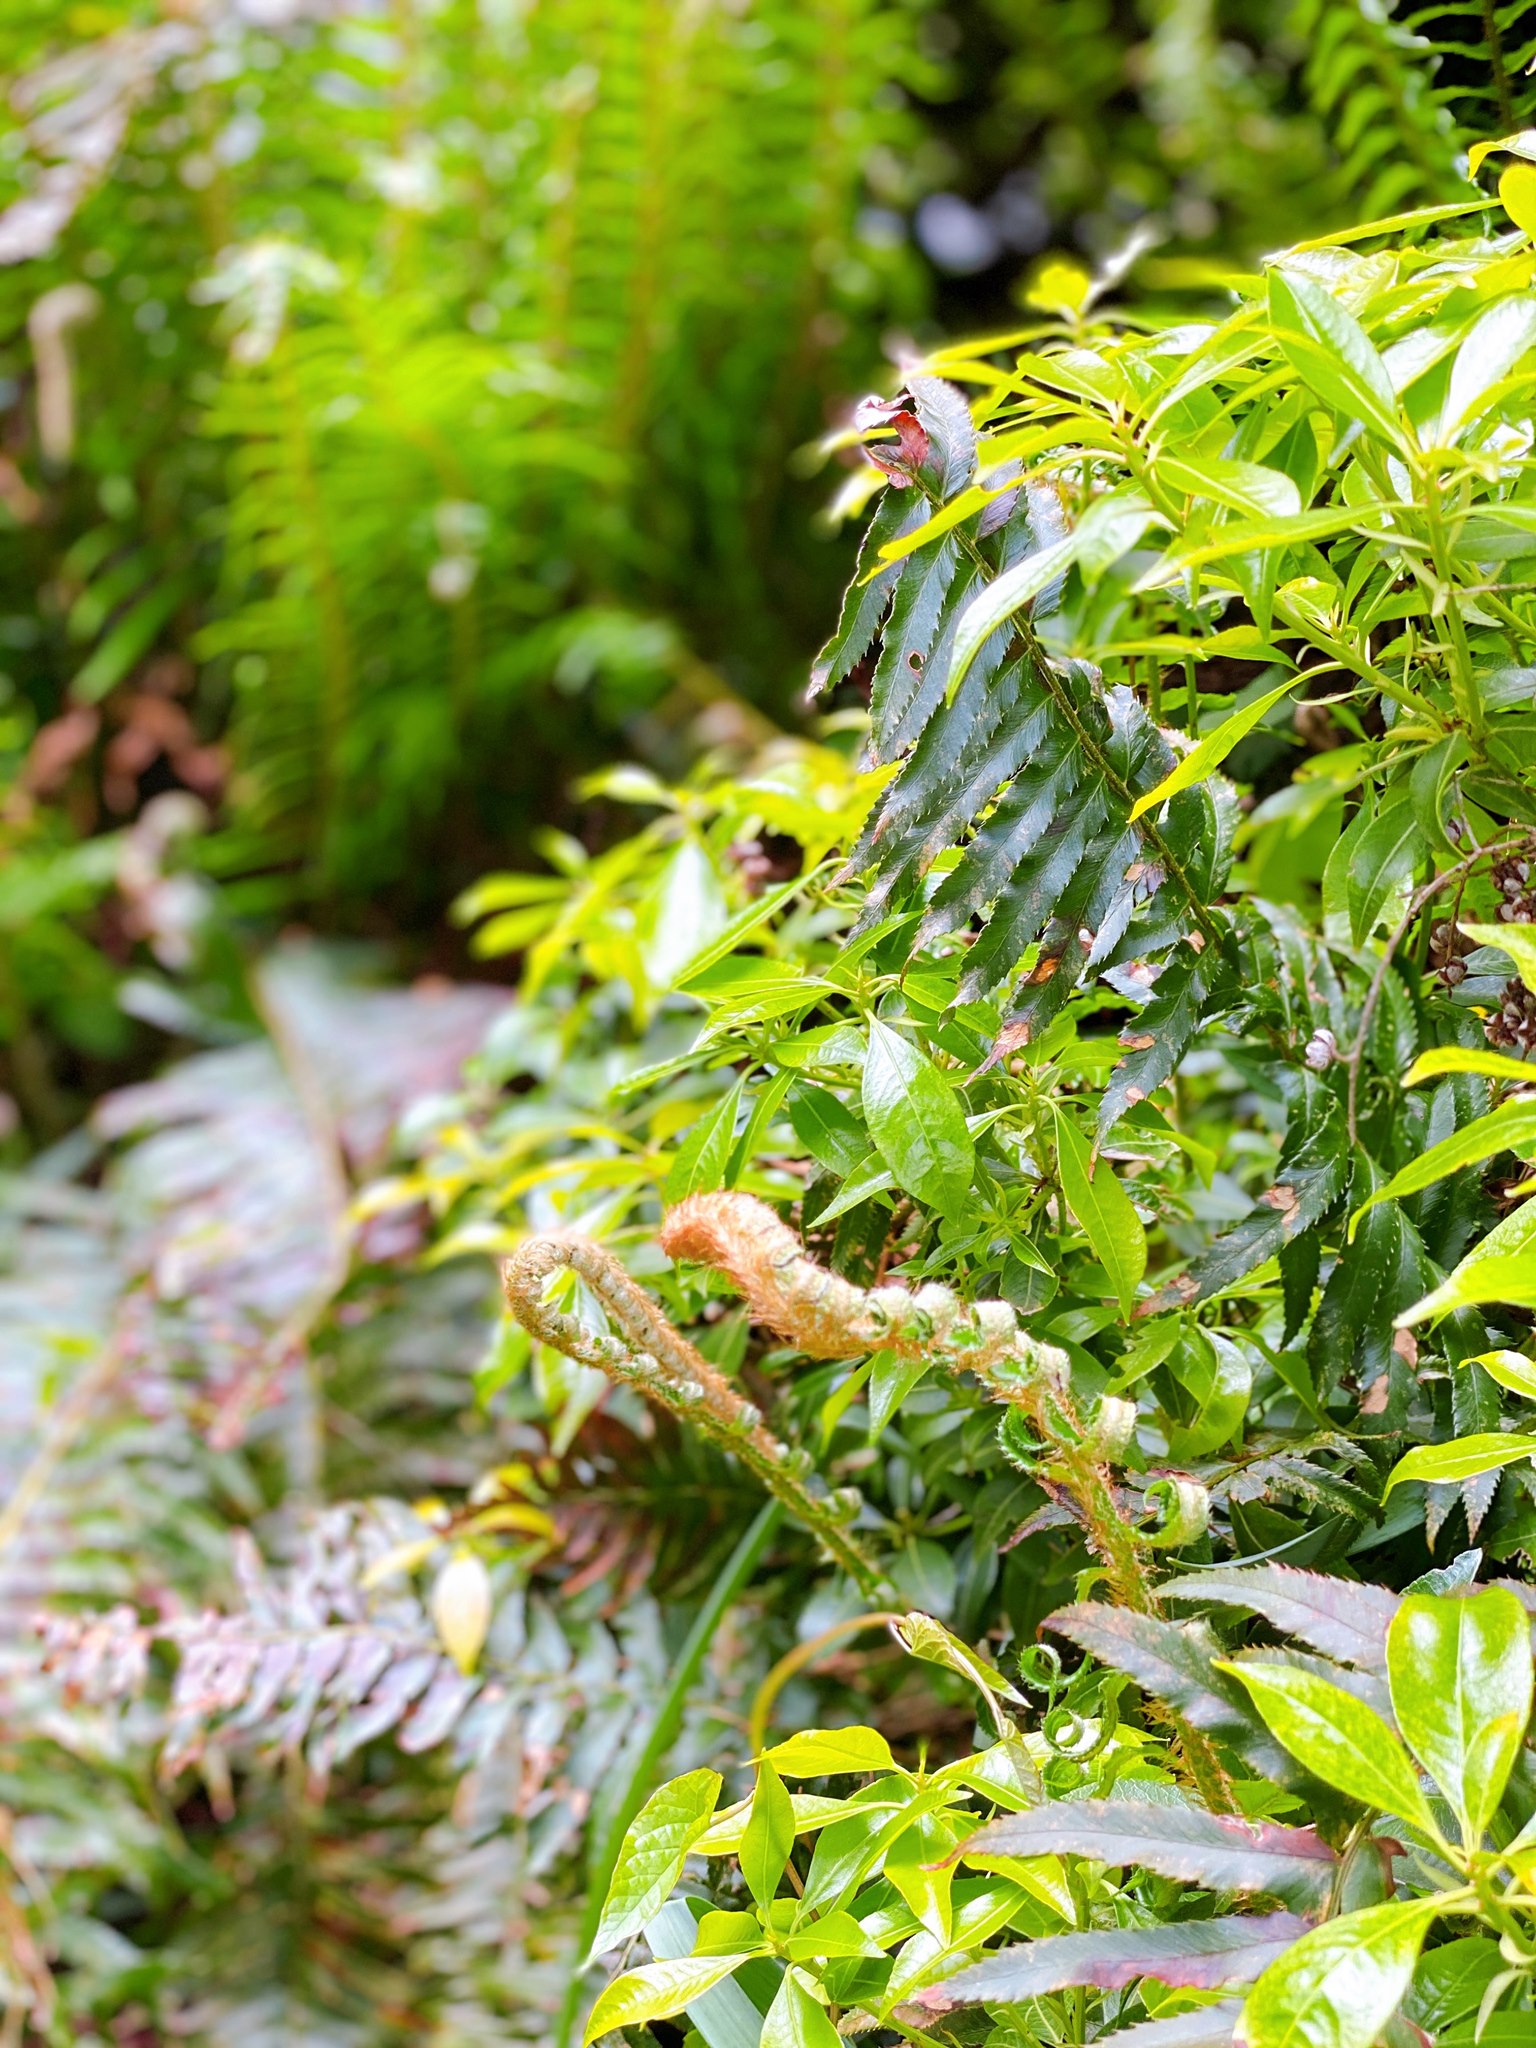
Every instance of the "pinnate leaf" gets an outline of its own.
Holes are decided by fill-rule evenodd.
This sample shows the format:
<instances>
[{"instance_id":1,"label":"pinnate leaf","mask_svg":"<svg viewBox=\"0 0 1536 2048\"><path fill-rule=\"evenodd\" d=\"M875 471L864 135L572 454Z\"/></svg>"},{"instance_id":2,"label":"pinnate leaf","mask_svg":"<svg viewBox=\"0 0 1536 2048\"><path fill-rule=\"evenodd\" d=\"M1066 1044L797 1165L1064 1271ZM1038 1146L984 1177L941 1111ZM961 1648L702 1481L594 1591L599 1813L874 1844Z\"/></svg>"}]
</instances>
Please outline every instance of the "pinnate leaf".
<instances>
[{"instance_id":1,"label":"pinnate leaf","mask_svg":"<svg viewBox=\"0 0 1536 2048\"><path fill-rule=\"evenodd\" d=\"M942 1983L918 1992L907 2009L920 2021L970 2004L1020 2001L1077 1985L1116 1990L1146 1977L1177 1987L1208 1989L1251 1982L1306 1932L1306 1922L1287 1912L1053 1936L1000 1950Z\"/></svg>"},{"instance_id":2,"label":"pinnate leaf","mask_svg":"<svg viewBox=\"0 0 1536 2048\"><path fill-rule=\"evenodd\" d=\"M1242 2011L1239 2001L1224 2001L1194 2011L1144 2022L1119 2032L1114 2036L1115 2048L1230 2048L1236 2021Z\"/></svg>"},{"instance_id":3,"label":"pinnate leaf","mask_svg":"<svg viewBox=\"0 0 1536 2048\"><path fill-rule=\"evenodd\" d=\"M1387 1631L1398 1606L1398 1596L1386 1589L1272 1563L1190 1575L1167 1582L1161 1589L1162 1597L1244 1607L1326 1655L1379 1673L1386 1670Z\"/></svg>"}]
</instances>

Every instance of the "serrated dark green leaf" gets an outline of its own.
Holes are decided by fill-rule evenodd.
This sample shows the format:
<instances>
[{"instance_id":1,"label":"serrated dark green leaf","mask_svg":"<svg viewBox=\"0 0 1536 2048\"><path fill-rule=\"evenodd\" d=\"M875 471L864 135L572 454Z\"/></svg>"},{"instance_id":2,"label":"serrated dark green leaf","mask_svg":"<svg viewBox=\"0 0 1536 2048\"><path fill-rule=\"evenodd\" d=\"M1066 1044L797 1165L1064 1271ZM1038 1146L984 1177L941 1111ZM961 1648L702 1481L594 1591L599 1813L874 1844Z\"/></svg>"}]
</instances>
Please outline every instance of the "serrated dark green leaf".
<instances>
[{"instance_id":1,"label":"serrated dark green leaf","mask_svg":"<svg viewBox=\"0 0 1536 2048\"><path fill-rule=\"evenodd\" d=\"M1320 1301L1309 1340L1308 1352L1315 1383L1326 1396L1356 1364L1356 1348L1361 1335L1379 1314L1385 1291L1400 1262L1405 1223L1395 1204L1384 1204L1369 1212L1353 1241L1342 1246ZM1390 1310L1385 1319L1390 1332Z\"/></svg>"},{"instance_id":2,"label":"serrated dark green leaf","mask_svg":"<svg viewBox=\"0 0 1536 2048\"><path fill-rule=\"evenodd\" d=\"M876 760L888 758L887 735L922 682L929 655L939 634L944 608L960 567L961 551L956 535L946 534L918 549L904 561L881 632L881 652L875 668L871 693L871 754Z\"/></svg>"},{"instance_id":3,"label":"serrated dark green leaf","mask_svg":"<svg viewBox=\"0 0 1536 2048\"><path fill-rule=\"evenodd\" d=\"M867 530L859 554L858 571L845 596L836 633L818 657L812 671L812 686L817 693L829 691L849 675L872 647L904 565L893 564L868 582L861 580L878 564L881 547L904 532L916 531L929 514L923 500L894 489L886 489Z\"/></svg>"},{"instance_id":4,"label":"serrated dark green leaf","mask_svg":"<svg viewBox=\"0 0 1536 2048\"><path fill-rule=\"evenodd\" d=\"M1307 1075L1273 1187L1265 1191L1249 1217L1214 1242L1187 1270L1156 1295L1138 1306L1139 1315L1195 1303L1225 1291L1321 1220L1343 1189L1348 1165L1344 1122L1336 1100L1315 1078Z\"/></svg>"},{"instance_id":5,"label":"serrated dark green leaf","mask_svg":"<svg viewBox=\"0 0 1536 2048\"><path fill-rule=\"evenodd\" d=\"M1398 1597L1386 1588L1303 1571L1276 1562L1185 1575L1160 1588L1165 1599L1237 1606L1264 1617L1278 1630L1295 1636L1326 1655L1378 1672L1385 1672L1387 1630L1398 1608Z\"/></svg>"},{"instance_id":6,"label":"serrated dark green leaf","mask_svg":"<svg viewBox=\"0 0 1536 2048\"><path fill-rule=\"evenodd\" d=\"M1281 1246L1278 1256L1285 1313L1282 1343L1288 1346L1305 1325L1311 1310L1312 1296L1317 1284L1321 1259L1321 1238L1314 1227L1289 1240Z\"/></svg>"},{"instance_id":7,"label":"serrated dark green leaf","mask_svg":"<svg viewBox=\"0 0 1536 2048\"><path fill-rule=\"evenodd\" d=\"M1151 997L1132 1023L1121 1031L1119 1042L1126 1052L1112 1072L1100 1101L1097 1126L1101 1138L1129 1106L1145 1099L1170 1078L1200 1024L1206 978L1200 957L1187 947L1177 950L1159 975Z\"/></svg>"}]
</instances>

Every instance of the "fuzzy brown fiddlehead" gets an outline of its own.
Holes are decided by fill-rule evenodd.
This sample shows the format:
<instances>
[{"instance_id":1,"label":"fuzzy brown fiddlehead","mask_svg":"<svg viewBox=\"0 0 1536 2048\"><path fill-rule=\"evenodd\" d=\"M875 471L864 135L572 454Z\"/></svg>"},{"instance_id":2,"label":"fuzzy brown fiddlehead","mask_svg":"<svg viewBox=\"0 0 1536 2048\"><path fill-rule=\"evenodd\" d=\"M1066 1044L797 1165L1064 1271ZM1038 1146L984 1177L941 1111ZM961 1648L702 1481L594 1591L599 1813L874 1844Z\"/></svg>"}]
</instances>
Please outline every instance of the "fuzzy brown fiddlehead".
<instances>
[{"instance_id":1,"label":"fuzzy brown fiddlehead","mask_svg":"<svg viewBox=\"0 0 1536 2048\"><path fill-rule=\"evenodd\" d=\"M668 1257L705 1264L734 1282L756 1320L812 1357L830 1359L878 1349L976 1379L994 1399L1021 1412L1040 1447L1036 1475L1049 1493L1073 1510L1116 1602L1152 1614L1157 1606L1143 1553L1147 1540L1121 1514L1109 1468L1135 1416L1126 1403L1106 1400L1087 1427L1074 1409L1066 1354L1022 1331L1010 1305L995 1301L968 1303L943 1286L859 1288L806 1257L796 1236L765 1204L746 1194L722 1193L691 1196L667 1215L658 1239ZM859 1502L853 1488L828 1496L809 1486L808 1460L771 1435L757 1410L679 1334L612 1256L587 1240L550 1237L530 1240L502 1266L506 1296L516 1318L537 1338L639 1390L734 1453L870 1596L883 1593L879 1573L847 1529ZM546 1283L562 1267L576 1271L601 1302L617 1335L599 1334L545 1300ZM1193 1781L1217 1811L1228 1804L1220 1765L1204 1736L1169 1714Z\"/></svg>"},{"instance_id":2,"label":"fuzzy brown fiddlehead","mask_svg":"<svg viewBox=\"0 0 1536 2048\"><path fill-rule=\"evenodd\" d=\"M944 1286L928 1285L914 1292L895 1284L864 1291L807 1258L794 1234L767 1206L749 1195L724 1193L691 1196L668 1214L659 1237L668 1256L703 1263L728 1276L743 1293L755 1319L815 1357L834 1358L874 1349L975 1377L993 1398L1022 1410L1042 1448L1041 1478L1076 1514L1118 1602L1148 1612L1154 1604L1135 1531L1120 1515L1104 1454L1124 1404L1107 1405L1089 1431L1074 1410L1065 1353L1023 1332L1010 1305L1000 1301L965 1302Z\"/></svg>"},{"instance_id":3,"label":"fuzzy brown fiddlehead","mask_svg":"<svg viewBox=\"0 0 1536 2048\"><path fill-rule=\"evenodd\" d=\"M700 1262L729 1277L745 1297L754 1319L814 1357L833 1358L876 1349L976 1378L993 1398L1020 1411L1041 1447L1035 1475L1048 1492L1072 1511L1117 1603L1148 1613L1158 1610L1143 1551L1168 1537L1140 1533L1122 1515L1108 1465L1125 1450L1135 1415L1132 1404L1107 1398L1087 1427L1074 1409L1066 1354L1021 1330L1011 1305L997 1301L967 1303L943 1286L858 1288L807 1258L793 1232L763 1203L742 1193L691 1196L667 1215L658 1241L671 1258ZM1153 1708L1179 1741L1191 1779L1216 1812L1230 1806L1225 1774L1207 1738L1178 1716ZM1179 1496L1166 1502L1168 1529L1204 1520L1204 1492L1192 1482L1164 1482Z\"/></svg>"},{"instance_id":4,"label":"fuzzy brown fiddlehead","mask_svg":"<svg viewBox=\"0 0 1536 2048\"><path fill-rule=\"evenodd\" d=\"M822 1490L812 1484L808 1457L771 1435L760 1414L673 1326L609 1253L589 1240L552 1236L530 1239L502 1264L503 1289L514 1318L532 1335L580 1363L597 1368L697 1428L738 1459L872 1599L885 1591L882 1576L849 1529L863 1503L856 1489ZM599 1333L545 1299L548 1281L564 1268L576 1272L602 1304L614 1334Z\"/></svg>"}]
</instances>

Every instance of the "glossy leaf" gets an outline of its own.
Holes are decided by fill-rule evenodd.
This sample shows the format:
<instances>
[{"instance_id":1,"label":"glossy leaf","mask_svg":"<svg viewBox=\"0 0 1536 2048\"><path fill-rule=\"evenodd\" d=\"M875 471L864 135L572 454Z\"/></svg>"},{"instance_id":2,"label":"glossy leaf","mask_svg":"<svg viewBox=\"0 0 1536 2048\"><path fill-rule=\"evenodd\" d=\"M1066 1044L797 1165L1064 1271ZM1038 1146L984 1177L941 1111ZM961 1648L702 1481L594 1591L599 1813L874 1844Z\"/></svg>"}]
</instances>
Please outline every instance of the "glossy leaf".
<instances>
[{"instance_id":1,"label":"glossy leaf","mask_svg":"<svg viewBox=\"0 0 1536 2048\"><path fill-rule=\"evenodd\" d=\"M796 1818L789 1794L772 1765L763 1759L757 1766L757 1779L748 1820L738 1853L742 1873L757 1904L765 1909L776 1894L796 1836Z\"/></svg>"},{"instance_id":2,"label":"glossy leaf","mask_svg":"<svg viewBox=\"0 0 1536 2048\"><path fill-rule=\"evenodd\" d=\"M1433 1822L1411 1762L1393 1732L1355 1697L1310 1671L1289 1666L1246 1662L1221 1666L1245 1685L1273 1735L1313 1774L1350 1797L1433 1831Z\"/></svg>"},{"instance_id":3,"label":"glossy leaf","mask_svg":"<svg viewBox=\"0 0 1536 2048\"><path fill-rule=\"evenodd\" d=\"M1531 1274L1536 1271L1536 1197L1504 1216L1463 1258L1445 1282L1396 1319L1400 1327L1407 1327L1470 1304L1504 1300L1520 1303L1531 1290Z\"/></svg>"},{"instance_id":4,"label":"glossy leaf","mask_svg":"<svg viewBox=\"0 0 1536 2048\"><path fill-rule=\"evenodd\" d=\"M871 1137L898 1185L953 1218L963 1214L969 1195L974 1162L974 1148L961 1100L951 1083L914 1044L876 1018L871 1020L863 1077L863 1108Z\"/></svg>"},{"instance_id":5,"label":"glossy leaf","mask_svg":"<svg viewBox=\"0 0 1536 2048\"><path fill-rule=\"evenodd\" d=\"M1129 1315L1147 1263L1146 1231L1109 1165L1102 1159L1093 1163L1090 1146L1068 1115L1057 1116L1058 1157L1063 1189L1072 1211L1109 1278L1123 1314Z\"/></svg>"},{"instance_id":6,"label":"glossy leaf","mask_svg":"<svg viewBox=\"0 0 1536 2048\"><path fill-rule=\"evenodd\" d=\"M842 2048L841 2038L823 2006L814 1995L809 1979L799 1967L792 1965L786 1971L763 2022L760 2048Z\"/></svg>"},{"instance_id":7,"label":"glossy leaf","mask_svg":"<svg viewBox=\"0 0 1536 2048\"><path fill-rule=\"evenodd\" d=\"M884 1737L870 1727L852 1726L831 1730L801 1732L764 1752L764 1758L781 1777L810 1777L852 1772L873 1772L895 1768L894 1758Z\"/></svg>"},{"instance_id":8,"label":"glossy leaf","mask_svg":"<svg viewBox=\"0 0 1536 2048\"><path fill-rule=\"evenodd\" d=\"M625 1833L602 1914L593 1941L594 1954L617 1946L643 1927L668 1898L692 1846L705 1831L714 1812L722 1782L719 1773L704 1768L686 1774L653 1792Z\"/></svg>"},{"instance_id":9,"label":"glossy leaf","mask_svg":"<svg viewBox=\"0 0 1536 2048\"><path fill-rule=\"evenodd\" d=\"M1234 2036L1242 2048L1370 2048L1407 1993L1424 1938L1438 1911L1436 1900L1392 1901L1335 1919L1312 1931L1268 1968L1247 1999Z\"/></svg>"},{"instance_id":10,"label":"glossy leaf","mask_svg":"<svg viewBox=\"0 0 1536 2048\"><path fill-rule=\"evenodd\" d=\"M1536 1435L1488 1433L1415 1448L1400 1458L1391 1470L1384 1491L1389 1494L1398 1484L1415 1480L1427 1484L1454 1484L1536 1455Z\"/></svg>"},{"instance_id":11,"label":"glossy leaf","mask_svg":"<svg viewBox=\"0 0 1536 2048\"><path fill-rule=\"evenodd\" d=\"M1129 814L1132 821L1164 802L1179 791L1205 779L1217 769L1241 739L1296 687L1296 679L1291 679L1235 711L1213 731L1205 736L1186 754L1182 755L1174 769L1153 789L1137 799Z\"/></svg>"},{"instance_id":12,"label":"glossy leaf","mask_svg":"<svg viewBox=\"0 0 1536 2048\"><path fill-rule=\"evenodd\" d=\"M1411 803L1404 801L1382 810L1350 845L1346 871L1346 892L1353 942L1359 946L1370 935L1399 890L1407 884L1424 851L1423 831Z\"/></svg>"},{"instance_id":13,"label":"glossy leaf","mask_svg":"<svg viewBox=\"0 0 1536 2048\"><path fill-rule=\"evenodd\" d=\"M1418 1594L1406 1597L1391 1627L1387 1660L1394 1710L1404 1740L1456 1810L1469 1842L1479 1842L1499 1804L1530 1719L1533 1683L1530 1615L1513 1593L1496 1586L1466 1597Z\"/></svg>"},{"instance_id":14,"label":"glossy leaf","mask_svg":"<svg viewBox=\"0 0 1536 2048\"><path fill-rule=\"evenodd\" d=\"M1299 376L1328 404L1364 424L1387 441L1402 445L1403 435L1390 378L1380 357L1358 322L1339 301L1313 279L1275 267L1269 272L1269 305L1281 347Z\"/></svg>"},{"instance_id":15,"label":"glossy leaf","mask_svg":"<svg viewBox=\"0 0 1536 2048\"><path fill-rule=\"evenodd\" d=\"M1466 1073L1536 1087L1536 1063L1479 1047L1473 1048L1454 1045L1434 1048L1420 1055L1403 1075L1403 1085L1407 1087L1448 1074Z\"/></svg>"},{"instance_id":16,"label":"glossy leaf","mask_svg":"<svg viewBox=\"0 0 1536 2048\"><path fill-rule=\"evenodd\" d=\"M1498 1384L1526 1399L1536 1400L1536 1361L1521 1353L1505 1349L1498 1349L1479 1354L1471 1363L1478 1365Z\"/></svg>"},{"instance_id":17,"label":"glossy leaf","mask_svg":"<svg viewBox=\"0 0 1536 2048\"><path fill-rule=\"evenodd\" d=\"M740 1967L744 1957L736 1954L722 1957L698 1957L648 1963L618 1978L603 1991L589 2017L584 2037L588 2044L617 2029L671 2016L685 2008L691 2000L727 1979Z\"/></svg>"},{"instance_id":18,"label":"glossy leaf","mask_svg":"<svg viewBox=\"0 0 1536 2048\"><path fill-rule=\"evenodd\" d=\"M1483 399L1505 378L1536 340L1536 309L1525 296L1510 296L1491 305L1473 322L1453 361L1446 400L1439 427L1439 438L1448 444L1459 438L1462 428L1475 416Z\"/></svg>"},{"instance_id":19,"label":"glossy leaf","mask_svg":"<svg viewBox=\"0 0 1536 2048\"><path fill-rule=\"evenodd\" d=\"M1536 1152L1536 1100L1510 1102L1459 1130L1399 1171L1356 1212L1357 1217L1374 1204L1416 1193L1452 1173L1484 1161L1506 1151Z\"/></svg>"}]
</instances>

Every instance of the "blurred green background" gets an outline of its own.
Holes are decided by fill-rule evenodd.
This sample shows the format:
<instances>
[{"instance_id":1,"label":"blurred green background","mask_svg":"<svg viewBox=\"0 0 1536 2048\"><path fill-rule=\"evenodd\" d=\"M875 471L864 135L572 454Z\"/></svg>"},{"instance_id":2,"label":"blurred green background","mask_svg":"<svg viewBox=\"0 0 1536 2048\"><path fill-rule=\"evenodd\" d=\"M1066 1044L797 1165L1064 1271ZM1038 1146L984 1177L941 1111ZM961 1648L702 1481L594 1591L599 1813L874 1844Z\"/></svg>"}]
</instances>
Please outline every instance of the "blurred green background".
<instances>
[{"instance_id":1,"label":"blurred green background","mask_svg":"<svg viewBox=\"0 0 1536 2048\"><path fill-rule=\"evenodd\" d=\"M325 0L15 0L0 32L8 91L0 149L0 1121L13 1158L71 1128L94 1095L242 1011L240 961L286 922L387 942L402 969L462 964L443 906L489 864L526 859L535 829L555 822L600 845L611 820L574 793L581 773L620 753L674 773L700 748L794 721L809 662L850 568L852 537L823 516L836 487L814 446L914 342L1012 324L1042 262L1133 263L1133 296L1199 304L1225 266L1356 211L1410 204L1443 191L1457 150L1452 114L1491 132L1501 109L1458 108L1454 65L1403 62L1414 35L1377 6L1271 0L411 0L342 7Z\"/></svg>"}]
</instances>

